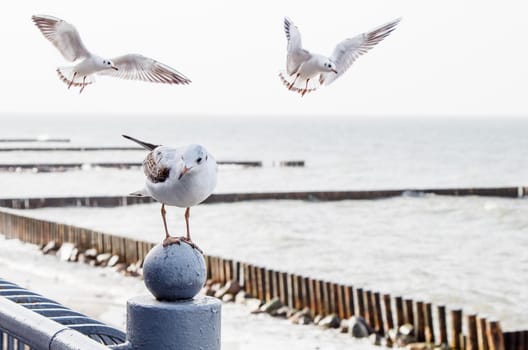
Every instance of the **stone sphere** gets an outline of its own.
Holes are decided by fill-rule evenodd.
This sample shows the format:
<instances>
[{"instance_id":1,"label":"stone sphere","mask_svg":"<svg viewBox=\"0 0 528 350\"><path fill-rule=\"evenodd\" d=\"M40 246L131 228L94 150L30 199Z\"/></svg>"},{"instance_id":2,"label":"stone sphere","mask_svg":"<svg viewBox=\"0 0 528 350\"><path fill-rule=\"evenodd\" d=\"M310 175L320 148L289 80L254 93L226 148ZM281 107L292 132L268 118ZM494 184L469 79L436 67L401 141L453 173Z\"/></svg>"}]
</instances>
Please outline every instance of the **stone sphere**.
<instances>
[{"instance_id":1,"label":"stone sphere","mask_svg":"<svg viewBox=\"0 0 528 350\"><path fill-rule=\"evenodd\" d=\"M182 241L180 244L174 244L164 247L161 243L153 247L146 257L143 266L143 273L145 285L157 300L172 301L190 299L197 295L203 286L206 280L206 268L204 259L201 253Z\"/></svg>"}]
</instances>

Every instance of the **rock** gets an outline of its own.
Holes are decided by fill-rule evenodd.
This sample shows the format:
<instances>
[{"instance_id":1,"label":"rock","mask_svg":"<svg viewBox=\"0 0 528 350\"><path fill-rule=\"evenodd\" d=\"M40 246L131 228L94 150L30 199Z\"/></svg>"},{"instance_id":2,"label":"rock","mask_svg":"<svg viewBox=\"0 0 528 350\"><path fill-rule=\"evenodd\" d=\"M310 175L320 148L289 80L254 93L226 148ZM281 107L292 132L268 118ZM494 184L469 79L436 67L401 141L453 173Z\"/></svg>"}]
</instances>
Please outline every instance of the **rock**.
<instances>
[{"instance_id":1,"label":"rock","mask_svg":"<svg viewBox=\"0 0 528 350\"><path fill-rule=\"evenodd\" d=\"M383 344L381 343L385 343L385 342L382 336L376 333L372 333L369 337L369 341L370 341L372 345L376 345L379 346Z\"/></svg>"},{"instance_id":2,"label":"rock","mask_svg":"<svg viewBox=\"0 0 528 350\"><path fill-rule=\"evenodd\" d=\"M78 261L79 251L79 249L78 248L74 248L71 253L70 256L69 260L73 262L74 262Z\"/></svg>"},{"instance_id":3,"label":"rock","mask_svg":"<svg viewBox=\"0 0 528 350\"><path fill-rule=\"evenodd\" d=\"M57 253L61 261L69 261L73 250L75 247L73 243L63 243Z\"/></svg>"},{"instance_id":4,"label":"rock","mask_svg":"<svg viewBox=\"0 0 528 350\"><path fill-rule=\"evenodd\" d=\"M275 317L287 318L289 317L287 316L292 314L292 310L287 306L282 306L274 311L274 312L270 314Z\"/></svg>"},{"instance_id":5,"label":"rock","mask_svg":"<svg viewBox=\"0 0 528 350\"><path fill-rule=\"evenodd\" d=\"M316 315L313 320L314 324L316 324L316 325L322 320L323 316L321 315Z\"/></svg>"},{"instance_id":6,"label":"rock","mask_svg":"<svg viewBox=\"0 0 528 350\"><path fill-rule=\"evenodd\" d=\"M408 323L401 325L398 330L399 333L403 335L411 335L413 332L414 328L412 324Z\"/></svg>"},{"instance_id":7,"label":"rock","mask_svg":"<svg viewBox=\"0 0 528 350\"><path fill-rule=\"evenodd\" d=\"M85 257L89 259L95 259L98 254L97 250L94 248L90 248L92 249L87 249L84 253Z\"/></svg>"},{"instance_id":8,"label":"rock","mask_svg":"<svg viewBox=\"0 0 528 350\"><path fill-rule=\"evenodd\" d=\"M113 267L119 262L119 256L117 255L112 255L108 261L106 266Z\"/></svg>"},{"instance_id":9,"label":"rock","mask_svg":"<svg viewBox=\"0 0 528 350\"><path fill-rule=\"evenodd\" d=\"M339 328L340 324L340 320L338 316L335 314L330 314L325 317L318 322L318 326L319 326L323 328Z\"/></svg>"},{"instance_id":10,"label":"rock","mask_svg":"<svg viewBox=\"0 0 528 350\"><path fill-rule=\"evenodd\" d=\"M119 263L117 264L113 267L113 269L114 271L119 272L125 272L127 268L127 267L126 263Z\"/></svg>"},{"instance_id":11,"label":"rock","mask_svg":"<svg viewBox=\"0 0 528 350\"><path fill-rule=\"evenodd\" d=\"M218 289L214 295L216 297L221 299L225 294L229 294L236 295L241 289L240 285L239 284L236 280L232 280L227 282L224 286Z\"/></svg>"},{"instance_id":12,"label":"rock","mask_svg":"<svg viewBox=\"0 0 528 350\"><path fill-rule=\"evenodd\" d=\"M80 263L88 263L88 259L86 257L84 253L80 253L79 252L77 261Z\"/></svg>"},{"instance_id":13,"label":"rock","mask_svg":"<svg viewBox=\"0 0 528 350\"><path fill-rule=\"evenodd\" d=\"M233 294L231 294L227 293L229 294L224 294L222 298L222 301L225 302L232 302L234 301L234 297Z\"/></svg>"},{"instance_id":14,"label":"rock","mask_svg":"<svg viewBox=\"0 0 528 350\"><path fill-rule=\"evenodd\" d=\"M260 307L260 311L265 312L269 314L272 314L283 306L283 305L279 298L274 298Z\"/></svg>"},{"instance_id":15,"label":"rock","mask_svg":"<svg viewBox=\"0 0 528 350\"><path fill-rule=\"evenodd\" d=\"M349 319L349 334L356 338L363 338L368 337L371 332L370 333L370 328L363 317L359 316L354 316Z\"/></svg>"},{"instance_id":16,"label":"rock","mask_svg":"<svg viewBox=\"0 0 528 350\"><path fill-rule=\"evenodd\" d=\"M349 325L349 321L345 319L342 319L340 323L340 332L343 333L348 333Z\"/></svg>"},{"instance_id":17,"label":"rock","mask_svg":"<svg viewBox=\"0 0 528 350\"><path fill-rule=\"evenodd\" d=\"M304 325L312 323L313 321L311 314L311 312L309 308L305 308L302 310L298 311L292 315L289 319L293 324L297 324Z\"/></svg>"},{"instance_id":18,"label":"rock","mask_svg":"<svg viewBox=\"0 0 528 350\"><path fill-rule=\"evenodd\" d=\"M245 303L245 305L247 305L251 311L251 313L256 313L260 312L259 308L260 308L262 302L258 299L254 298L246 298Z\"/></svg>"},{"instance_id":19,"label":"rock","mask_svg":"<svg viewBox=\"0 0 528 350\"><path fill-rule=\"evenodd\" d=\"M96 256L96 260L100 266L101 265L106 266L107 263L112 256L112 254L110 253L103 253Z\"/></svg>"},{"instance_id":20,"label":"rock","mask_svg":"<svg viewBox=\"0 0 528 350\"><path fill-rule=\"evenodd\" d=\"M48 242L42 249L43 254L48 254L52 252L57 250L58 248L58 246L56 242L52 240L53 241Z\"/></svg>"},{"instance_id":21,"label":"rock","mask_svg":"<svg viewBox=\"0 0 528 350\"><path fill-rule=\"evenodd\" d=\"M205 289L204 294L207 296L211 296L211 297L215 295L215 291L211 288L211 286L203 288Z\"/></svg>"},{"instance_id":22,"label":"rock","mask_svg":"<svg viewBox=\"0 0 528 350\"><path fill-rule=\"evenodd\" d=\"M242 290L236 294L235 299L235 303L242 304L246 304L247 294L245 291Z\"/></svg>"}]
</instances>

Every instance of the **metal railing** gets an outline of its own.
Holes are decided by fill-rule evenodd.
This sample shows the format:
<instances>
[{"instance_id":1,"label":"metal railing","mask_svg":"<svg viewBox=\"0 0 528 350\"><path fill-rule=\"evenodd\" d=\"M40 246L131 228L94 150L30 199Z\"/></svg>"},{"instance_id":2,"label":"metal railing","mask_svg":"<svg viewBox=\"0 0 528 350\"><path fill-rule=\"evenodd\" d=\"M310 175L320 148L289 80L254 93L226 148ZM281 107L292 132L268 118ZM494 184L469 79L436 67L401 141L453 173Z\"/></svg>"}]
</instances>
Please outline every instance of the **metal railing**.
<instances>
[{"instance_id":1,"label":"metal railing","mask_svg":"<svg viewBox=\"0 0 528 350\"><path fill-rule=\"evenodd\" d=\"M108 346L124 343L126 337L125 333L70 309L52 300L0 278L0 350L24 350L28 349L43 350L63 350L76 349L97 350L108 349Z\"/></svg>"}]
</instances>

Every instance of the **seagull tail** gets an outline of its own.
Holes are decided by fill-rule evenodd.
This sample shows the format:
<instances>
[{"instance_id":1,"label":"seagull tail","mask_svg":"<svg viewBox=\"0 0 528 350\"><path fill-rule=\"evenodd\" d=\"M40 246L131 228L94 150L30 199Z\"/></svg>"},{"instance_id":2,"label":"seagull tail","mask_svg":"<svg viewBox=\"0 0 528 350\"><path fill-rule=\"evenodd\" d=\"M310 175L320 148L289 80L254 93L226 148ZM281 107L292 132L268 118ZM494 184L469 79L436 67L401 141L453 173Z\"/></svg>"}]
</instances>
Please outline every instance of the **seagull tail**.
<instances>
[{"instance_id":1,"label":"seagull tail","mask_svg":"<svg viewBox=\"0 0 528 350\"><path fill-rule=\"evenodd\" d=\"M125 138L135 142L143 147L148 150L152 150L158 147L160 145L155 145L150 143L139 140L130 136L122 134L124 135L121 135Z\"/></svg>"},{"instance_id":2,"label":"seagull tail","mask_svg":"<svg viewBox=\"0 0 528 350\"><path fill-rule=\"evenodd\" d=\"M74 72L74 67L58 67L56 71L61 81L62 81L70 87L72 86L79 87L83 87L90 84L93 84L95 81L94 75L82 76Z\"/></svg>"},{"instance_id":3,"label":"seagull tail","mask_svg":"<svg viewBox=\"0 0 528 350\"><path fill-rule=\"evenodd\" d=\"M145 190L147 189L142 189L137 191L136 191L129 194L129 196L136 197L150 197L150 194Z\"/></svg>"},{"instance_id":4,"label":"seagull tail","mask_svg":"<svg viewBox=\"0 0 528 350\"><path fill-rule=\"evenodd\" d=\"M296 74L290 75L285 71L281 71L279 74L279 77L284 86L289 90L300 94L303 96L307 93L317 90L321 85L318 78L314 78L307 82L304 78L296 78Z\"/></svg>"}]
</instances>

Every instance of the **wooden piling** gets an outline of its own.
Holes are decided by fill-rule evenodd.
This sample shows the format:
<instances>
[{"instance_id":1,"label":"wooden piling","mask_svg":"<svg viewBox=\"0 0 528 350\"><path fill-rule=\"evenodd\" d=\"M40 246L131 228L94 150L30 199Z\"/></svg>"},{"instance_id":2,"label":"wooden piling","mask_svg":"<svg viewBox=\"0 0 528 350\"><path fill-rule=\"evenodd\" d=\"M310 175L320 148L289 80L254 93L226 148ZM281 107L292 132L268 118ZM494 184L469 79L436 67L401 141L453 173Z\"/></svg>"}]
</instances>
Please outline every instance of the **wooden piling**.
<instances>
[{"instance_id":1,"label":"wooden piling","mask_svg":"<svg viewBox=\"0 0 528 350\"><path fill-rule=\"evenodd\" d=\"M393 315L392 313L391 298L390 294L384 294L383 297L385 313L385 326L387 330L387 331L393 329L394 327Z\"/></svg>"},{"instance_id":2,"label":"wooden piling","mask_svg":"<svg viewBox=\"0 0 528 350\"><path fill-rule=\"evenodd\" d=\"M266 302L268 302L274 297L273 294L274 287L273 284L273 271L271 270L266 270L265 277L265 284L266 298Z\"/></svg>"},{"instance_id":3,"label":"wooden piling","mask_svg":"<svg viewBox=\"0 0 528 350\"><path fill-rule=\"evenodd\" d=\"M345 289L345 297L346 313L346 317L347 319L351 317L352 316L356 315L355 311L354 302L354 291L353 286L346 286Z\"/></svg>"},{"instance_id":4,"label":"wooden piling","mask_svg":"<svg viewBox=\"0 0 528 350\"><path fill-rule=\"evenodd\" d=\"M262 267L261 266L258 270L257 274L258 280L258 298L263 301L267 300L266 299L266 295L265 282L266 269Z\"/></svg>"},{"instance_id":5,"label":"wooden piling","mask_svg":"<svg viewBox=\"0 0 528 350\"><path fill-rule=\"evenodd\" d=\"M443 345L447 345L448 343L447 329L446 316L446 310L445 306L441 305L440 304L437 308L438 316L438 324L439 330L440 344Z\"/></svg>"},{"instance_id":6,"label":"wooden piling","mask_svg":"<svg viewBox=\"0 0 528 350\"><path fill-rule=\"evenodd\" d=\"M364 300L366 305L367 311L367 316L366 320L369 325L370 326L374 328L375 326L375 320L374 305L372 295L372 291L368 290L364 292Z\"/></svg>"},{"instance_id":7,"label":"wooden piling","mask_svg":"<svg viewBox=\"0 0 528 350\"><path fill-rule=\"evenodd\" d=\"M468 315L466 321L467 319L467 331L466 346L466 350L478 350L478 343L477 326L477 322L476 315Z\"/></svg>"},{"instance_id":8,"label":"wooden piling","mask_svg":"<svg viewBox=\"0 0 528 350\"><path fill-rule=\"evenodd\" d=\"M404 310L403 302L403 298L399 296L395 296L396 319L396 324L398 328L405 323Z\"/></svg>"},{"instance_id":9,"label":"wooden piling","mask_svg":"<svg viewBox=\"0 0 528 350\"><path fill-rule=\"evenodd\" d=\"M432 304L430 303L425 303L424 306L425 328L425 340L427 343L434 344L435 340L435 336L433 324Z\"/></svg>"},{"instance_id":10,"label":"wooden piling","mask_svg":"<svg viewBox=\"0 0 528 350\"><path fill-rule=\"evenodd\" d=\"M374 303L374 312L375 328L378 334L379 334L384 337L385 333L381 305L380 293L379 292L375 292L373 293Z\"/></svg>"},{"instance_id":11,"label":"wooden piling","mask_svg":"<svg viewBox=\"0 0 528 350\"><path fill-rule=\"evenodd\" d=\"M345 298L345 286L340 284L338 286L336 283L337 293L337 313L340 319L344 319L346 318L347 310Z\"/></svg>"},{"instance_id":12,"label":"wooden piling","mask_svg":"<svg viewBox=\"0 0 528 350\"><path fill-rule=\"evenodd\" d=\"M451 310L451 327L450 336L451 334L450 343L450 348L457 350L462 350L461 344L462 326L462 310Z\"/></svg>"},{"instance_id":13,"label":"wooden piling","mask_svg":"<svg viewBox=\"0 0 528 350\"><path fill-rule=\"evenodd\" d=\"M358 315L362 317L366 320L367 320L367 318L365 306L364 302L363 289L361 288L356 288L356 292L357 298L356 296L357 305Z\"/></svg>"},{"instance_id":14,"label":"wooden piling","mask_svg":"<svg viewBox=\"0 0 528 350\"><path fill-rule=\"evenodd\" d=\"M312 301L311 297L310 278L306 277L302 277L302 283L303 303L303 307L307 307L311 309Z\"/></svg>"},{"instance_id":15,"label":"wooden piling","mask_svg":"<svg viewBox=\"0 0 528 350\"><path fill-rule=\"evenodd\" d=\"M503 335L501 327L499 321L489 321L487 328L487 334L489 349L492 350L511 350L509 349L505 349Z\"/></svg>"},{"instance_id":16,"label":"wooden piling","mask_svg":"<svg viewBox=\"0 0 528 350\"><path fill-rule=\"evenodd\" d=\"M425 324L424 309L424 305L422 301L417 301L416 304L416 338L418 342L424 342L425 340Z\"/></svg>"},{"instance_id":17,"label":"wooden piling","mask_svg":"<svg viewBox=\"0 0 528 350\"><path fill-rule=\"evenodd\" d=\"M416 325L414 317L413 304L413 300L411 299L406 299L404 300L405 304L405 322L410 324L414 326L415 327ZM413 330L413 334L416 334L416 332L417 331Z\"/></svg>"},{"instance_id":18,"label":"wooden piling","mask_svg":"<svg viewBox=\"0 0 528 350\"><path fill-rule=\"evenodd\" d=\"M479 350L489 350L487 334L487 322L486 318L479 318L477 324L477 328L478 346Z\"/></svg>"}]
</instances>

